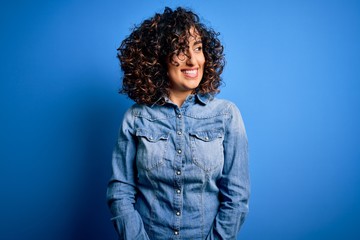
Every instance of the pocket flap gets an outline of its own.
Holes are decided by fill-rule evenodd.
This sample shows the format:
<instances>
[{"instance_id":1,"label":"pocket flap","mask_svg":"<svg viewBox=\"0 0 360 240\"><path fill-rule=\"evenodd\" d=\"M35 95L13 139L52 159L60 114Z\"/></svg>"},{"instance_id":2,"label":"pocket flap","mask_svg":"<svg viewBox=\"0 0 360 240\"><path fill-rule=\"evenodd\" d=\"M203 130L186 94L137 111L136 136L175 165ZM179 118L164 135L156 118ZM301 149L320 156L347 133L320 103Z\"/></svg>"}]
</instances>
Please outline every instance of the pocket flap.
<instances>
[{"instance_id":1,"label":"pocket flap","mask_svg":"<svg viewBox=\"0 0 360 240\"><path fill-rule=\"evenodd\" d=\"M144 137L145 138L149 141L152 142L156 142L160 140L167 140L168 138L168 134L166 133L162 133L152 132L145 129L137 129L136 132L136 136L140 137Z\"/></svg>"},{"instance_id":2,"label":"pocket flap","mask_svg":"<svg viewBox=\"0 0 360 240\"><path fill-rule=\"evenodd\" d=\"M199 139L206 142L214 140L214 139L223 137L223 132L220 130L210 130L208 131L201 131L191 132L190 135Z\"/></svg>"}]
</instances>

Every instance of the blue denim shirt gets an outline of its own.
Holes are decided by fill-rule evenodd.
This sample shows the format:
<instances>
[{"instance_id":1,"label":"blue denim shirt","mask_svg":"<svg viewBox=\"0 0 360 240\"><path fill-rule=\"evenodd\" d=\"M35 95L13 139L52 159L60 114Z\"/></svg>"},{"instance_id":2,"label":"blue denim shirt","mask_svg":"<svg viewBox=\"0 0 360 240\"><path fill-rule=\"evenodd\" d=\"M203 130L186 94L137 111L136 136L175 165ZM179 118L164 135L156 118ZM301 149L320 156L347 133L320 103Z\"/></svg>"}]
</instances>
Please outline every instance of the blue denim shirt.
<instances>
[{"instance_id":1,"label":"blue denim shirt","mask_svg":"<svg viewBox=\"0 0 360 240\"><path fill-rule=\"evenodd\" d=\"M210 95L190 95L180 108L168 99L166 105L133 105L125 114L116 146L113 153L112 166L113 174L108 185L107 194L108 203L113 216L112 220L119 235L120 239L149 239L153 240L176 239L224 239L228 240L235 239L248 211L249 187L248 162L248 145L244 125L238 108L231 102L214 98Z\"/></svg>"}]
</instances>

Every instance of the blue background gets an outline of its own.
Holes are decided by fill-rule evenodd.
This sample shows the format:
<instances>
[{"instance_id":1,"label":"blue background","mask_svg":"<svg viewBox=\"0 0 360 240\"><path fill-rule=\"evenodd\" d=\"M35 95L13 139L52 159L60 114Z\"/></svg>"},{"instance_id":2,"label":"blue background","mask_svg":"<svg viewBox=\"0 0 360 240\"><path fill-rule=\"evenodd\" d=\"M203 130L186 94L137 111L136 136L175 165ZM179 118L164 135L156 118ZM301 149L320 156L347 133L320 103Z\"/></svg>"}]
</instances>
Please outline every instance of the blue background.
<instances>
[{"instance_id":1,"label":"blue background","mask_svg":"<svg viewBox=\"0 0 360 240\"><path fill-rule=\"evenodd\" d=\"M360 239L360 92L360 2L348 0L263 1L259 0L233 1L162 1L148 0L123 2L119 1L46 1L34 0L30 1L1 1L0 10L0 147L0 239L13 240L116 239L105 200L105 192L110 173L111 154L124 111L132 104L125 96L117 95L121 74L116 57L116 49L124 37L130 33L130 28L167 6L187 5L200 15L204 22L221 33L220 37L225 47L227 65L223 76L226 83L219 97L231 100L241 108L249 139L252 188L250 212L238 239L258 240L343 239L351 240Z\"/></svg>"}]
</instances>

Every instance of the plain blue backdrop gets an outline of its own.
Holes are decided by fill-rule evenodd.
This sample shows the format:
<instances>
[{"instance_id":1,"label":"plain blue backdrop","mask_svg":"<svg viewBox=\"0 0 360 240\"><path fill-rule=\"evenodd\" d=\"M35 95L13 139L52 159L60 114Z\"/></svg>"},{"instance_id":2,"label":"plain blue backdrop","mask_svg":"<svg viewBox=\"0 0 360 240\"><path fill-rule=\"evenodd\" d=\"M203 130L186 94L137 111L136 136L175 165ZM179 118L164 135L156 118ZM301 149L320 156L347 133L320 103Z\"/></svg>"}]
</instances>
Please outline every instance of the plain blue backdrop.
<instances>
[{"instance_id":1,"label":"plain blue backdrop","mask_svg":"<svg viewBox=\"0 0 360 240\"><path fill-rule=\"evenodd\" d=\"M0 239L5 240L41 240L116 239L105 199L106 184L110 176L111 153L115 143L122 115L132 102L117 93L120 83L121 74L116 56L116 49L132 27L157 12L162 12L165 6L188 6L198 13L203 21L221 33L220 37L225 47L227 63L223 76L225 83L219 96L235 102L241 109L249 137L252 190L249 215L237 239L250 240L277 240L360 239L360 31L360 2L348 0L303 0L294 1L280 0L208 1L143 0L125 2L92 0L84 1L1 1L0 10Z\"/></svg>"}]
</instances>

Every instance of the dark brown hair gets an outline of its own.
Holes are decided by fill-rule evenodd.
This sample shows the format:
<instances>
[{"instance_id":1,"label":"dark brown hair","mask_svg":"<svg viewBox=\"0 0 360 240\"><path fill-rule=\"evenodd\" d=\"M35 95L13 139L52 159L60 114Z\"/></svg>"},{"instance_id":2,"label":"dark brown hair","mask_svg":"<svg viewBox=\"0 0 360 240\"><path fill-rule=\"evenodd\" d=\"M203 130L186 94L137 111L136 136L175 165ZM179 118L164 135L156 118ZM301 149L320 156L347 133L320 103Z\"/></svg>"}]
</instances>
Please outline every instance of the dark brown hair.
<instances>
[{"instance_id":1,"label":"dark brown hair","mask_svg":"<svg viewBox=\"0 0 360 240\"><path fill-rule=\"evenodd\" d=\"M190 29L194 28L201 38L205 59L204 72L203 77L196 91L198 93L209 93L214 95L219 92L219 87L221 83L220 76L223 70L225 62L223 48L217 36L220 34L200 23L198 15L189 10L179 7L175 10L166 7L162 14L157 13L151 18L144 21L140 25L135 27L130 35L122 41L120 48L119 46L117 56L120 61L121 67L124 74L122 88L119 92L126 94L137 103L142 104L151 104L155 103L162 104L164 101L157 101L163 96L168 96L169 92L170 84L167 74L167 62L175 55L186 52L189 43Z\"/></svg>"}]
</instances>

